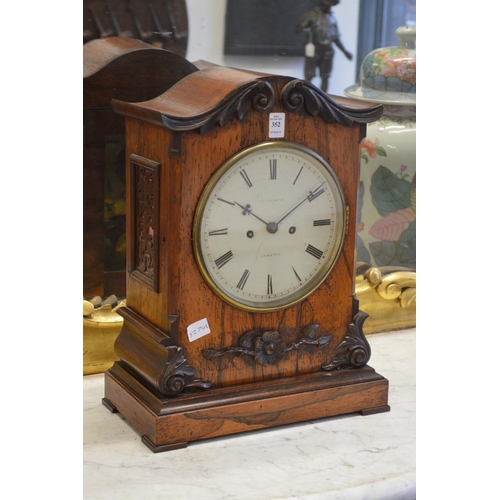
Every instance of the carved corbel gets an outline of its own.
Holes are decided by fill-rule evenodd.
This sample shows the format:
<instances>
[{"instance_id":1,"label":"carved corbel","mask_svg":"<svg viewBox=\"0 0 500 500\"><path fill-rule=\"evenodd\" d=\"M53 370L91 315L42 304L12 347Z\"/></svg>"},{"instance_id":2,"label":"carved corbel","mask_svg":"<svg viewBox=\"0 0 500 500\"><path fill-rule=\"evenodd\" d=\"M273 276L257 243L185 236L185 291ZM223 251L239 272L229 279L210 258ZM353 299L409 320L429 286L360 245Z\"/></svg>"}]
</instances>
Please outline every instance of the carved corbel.
<instances>
[{"instance_id":1,"label":"carved corbel","mask_svg":"<svg viewBox=\"0 0 500 500\"><path fill-rule=\"evenodd\" d=\"M358 268L355 291L360 304L360 309L368 313L369 317L365 326L365 333L372 333L416 326L416 272L403 267L370 267L365 263Z\"/></svg>"},{"instance_id":2,"label":"carved corbel","mask_svg":"<svg viewBox=\"0 0 500 500\"><path fill-rule=\"evenodd\" d=\"M416 303L416 273L405 268L385 267L378 268L376 267L371 267L364 272L363 277L356 286L356 293L360 295L370 289L374 289L381 298L387 300L393 300L398 299L401 307L405 308Z\"/></svg>"}]
</instances>

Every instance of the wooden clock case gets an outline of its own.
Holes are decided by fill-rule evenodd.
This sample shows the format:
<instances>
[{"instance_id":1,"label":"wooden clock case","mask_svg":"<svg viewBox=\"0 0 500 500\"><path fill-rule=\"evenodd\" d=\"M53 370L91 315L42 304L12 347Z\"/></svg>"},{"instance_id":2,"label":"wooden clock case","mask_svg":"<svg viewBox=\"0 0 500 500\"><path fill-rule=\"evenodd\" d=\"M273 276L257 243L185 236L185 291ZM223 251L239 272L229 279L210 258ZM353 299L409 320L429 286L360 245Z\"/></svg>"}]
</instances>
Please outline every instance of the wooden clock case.
<instances>
[{"instance_id":1,"label":"wooden clock case","mask_svg":"<svg viewBox=\"0 0 500 500\"><path fill-rule=\"evenodd\" d=\"M354 292L355 268L356 208L359 177L359 142L365 136L366 124L379 118L382 107L344 98L332 98L304 80L209 65L187 76L155 99L137 103L112 100L113 110L125 117L127 172L127 306L118 311L125 321L114 347L119 359L106 374L104 404L112 411L120 412L142 437L142 441L155 452L185 447L191 441L353 412L374 413L388 410L388 381L367 365L371 350L362 329L367 315L360 311ZM200 196L209 179L223 163L243 148L270 140L292 141L314 150L330 164L339 179L347 204L345 237L339 258L323 284L304 300L288 308L266 313L250 312L233 307L217 296L207 285L195 261L192 239L193 218ZM269 113L286 113L284 138L269 139ZM190 343L187 333L188 326L205 317L212 332Z\"/></svg>"}]
</instances>

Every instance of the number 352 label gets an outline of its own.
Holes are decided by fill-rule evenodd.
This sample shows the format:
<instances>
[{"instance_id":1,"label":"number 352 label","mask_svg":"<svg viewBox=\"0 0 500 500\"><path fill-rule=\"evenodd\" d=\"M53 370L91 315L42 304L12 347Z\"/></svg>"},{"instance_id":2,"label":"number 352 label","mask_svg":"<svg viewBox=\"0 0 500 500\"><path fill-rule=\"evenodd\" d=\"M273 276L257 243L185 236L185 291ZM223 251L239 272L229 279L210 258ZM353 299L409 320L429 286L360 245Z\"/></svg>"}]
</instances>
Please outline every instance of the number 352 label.
<instances>
[{"instance_id":1,"label":"number 352 label","mask_svg":"<svg viewBox=\"0 0 500 500\"><path fill-rule=\"evenodd\" d=\"M285 113L271 113L269 116L269 138L283 138L285 130Z\"/></svg>"}]
</instances>

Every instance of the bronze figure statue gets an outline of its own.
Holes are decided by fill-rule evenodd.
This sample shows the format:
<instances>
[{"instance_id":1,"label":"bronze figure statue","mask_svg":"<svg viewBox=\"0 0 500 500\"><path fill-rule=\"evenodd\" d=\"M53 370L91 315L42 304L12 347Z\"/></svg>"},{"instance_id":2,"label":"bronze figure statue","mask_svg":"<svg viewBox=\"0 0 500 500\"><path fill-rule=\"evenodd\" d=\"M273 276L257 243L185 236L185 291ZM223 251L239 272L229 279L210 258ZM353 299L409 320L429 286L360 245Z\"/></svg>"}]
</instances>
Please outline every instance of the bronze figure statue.
<instances>
[{"instance_id":1,"label":"bronze figure statue","mask_svg":"<svg viewBox=\"0 0 500 500\"><path fill-rule=\"evenodd\" d=\"M327 93L329 80L333 67L334 48L332 44L335 44L349 61L353 59L352 53L346 50L341 40L336 18L334 16L331 11L331 7L339 4L341 0L321 0L318 7L304 14L301 18L297 26L297 32L306 32L309 36L309 42L306 46L306 53L304 73L306 81L311 81L316 75L316 68L319 68L319 75L321 79L321 90Z\"/></svg>"}]
</instances>

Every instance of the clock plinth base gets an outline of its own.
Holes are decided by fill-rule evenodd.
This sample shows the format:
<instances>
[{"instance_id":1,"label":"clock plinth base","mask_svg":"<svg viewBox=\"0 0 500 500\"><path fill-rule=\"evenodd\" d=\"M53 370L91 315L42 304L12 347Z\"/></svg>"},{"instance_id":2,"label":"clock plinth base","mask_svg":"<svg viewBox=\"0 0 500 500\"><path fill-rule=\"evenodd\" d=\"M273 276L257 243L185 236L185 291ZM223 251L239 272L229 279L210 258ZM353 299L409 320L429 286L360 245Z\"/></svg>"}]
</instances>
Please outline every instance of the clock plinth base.
<instances>
[{"instance_id":1,"label":"clock plinth base","mask_svg":"<svg viewBox=\"0 0 500 500\"><path fill-rule=\"evenodd\" d=\"M189 442L310 420L357 412L367 415L389 410L388 401L388 381L368 366L357 369L350 369L333 372L323 372L231 387L213 389L167 398L160 396L147 387L118 361L105 375L105 397L102 403L111 411L118 411L141 436L142 442L154 452L161 452L186 447Z\"/></svg>"}]
</instances>

